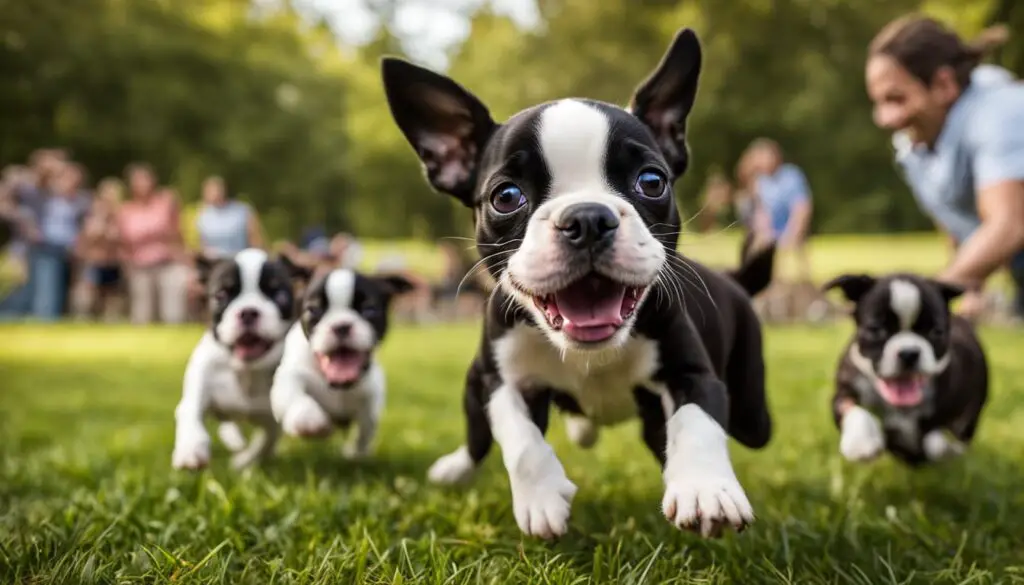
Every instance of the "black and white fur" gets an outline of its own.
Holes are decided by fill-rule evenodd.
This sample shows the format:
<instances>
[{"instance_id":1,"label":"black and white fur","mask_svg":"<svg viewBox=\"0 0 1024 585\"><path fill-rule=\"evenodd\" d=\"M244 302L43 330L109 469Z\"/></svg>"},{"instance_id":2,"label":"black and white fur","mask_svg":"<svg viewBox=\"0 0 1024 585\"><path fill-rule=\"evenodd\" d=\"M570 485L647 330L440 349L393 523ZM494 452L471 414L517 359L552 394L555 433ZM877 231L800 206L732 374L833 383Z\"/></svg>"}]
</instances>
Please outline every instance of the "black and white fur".
<instances>
[{"instance_id":1,"label":"black and white fur","mask_svg":"<svg viewBox=\"0 0 1024 585\"><path fill-rule=\"evenodd\" d=\"M826 291L838 287L855 306L853 315L857 328L842 354L837 367L832 405L834 421L840 431L840 453L850 461L870 461L886 450L910 466L933 462L962 454L972 439L988 393L988 372L985 354L970 322L950 312L949 303L963 293L960 288L912 274L898 273L877 278L863 274L840 275L823 286Z\"/></svg>"},{"instance_id":2,"label":"black and white fur","mask_svg":"<svg viewBox=\"0 0 1024 585\"><path fill-rule=\"evenodd\" d=\"M685 29L677 35L659 66L636 92L628 109L588 99L566 99L530 107L498 125L478 98L449 78L392 57L382 61L383 83L395 123L420 156L432 187L455 197L474 212L477 249L498 285L488 301L481 343L466 376L464 406L467 425L467 444L437 461L428 472L431 481L448 485L468 479L497 441L509 476L515 517L523 533L551 538L565 533L576 488L545 438L552 403L568 414L568 432L579 445L592 446L601 427L639 416L643 422L643 439L663 467L665 487L662 509L672 524L717 536L725 524L741 529L754 520L752 507L731 466L726 431L749 448L760 448L770 440L771 422L766 403L760 326L746 290L736 281L751 282L757 278L731 278L679 256L675 250L681 225L671 186L687 167L686 120L695 99L702 51L694 32ZM553 302L583 276L588 283L619 283L607 289L624 295L618 315L602 309L602 324L583 326L559 315L550 317ZM595 302L597 292L579 298Z\"/></svg>"},{"instance_id":3,"label":"black and white fur","mask_svg":"<svg viewBox=\"0 0 1024 585\"><path fill-rule=\"evenodd\" d=\"M200 279L208 288L210 325L192 352L185 370L182 396L175 410L176 429L172 465L179 469L199 469L208 465L210 458L210 439L203 422L208 414L219 420L218 437L233 454L232 465L236 468L244 468L272 452L278 435L277 426L270 412L269 393L272 376L281 359L286 334L294 319L293 277L309 277L308 273L283 258L275 260L259 249L246 249L229 259L217 261L200 258L197 263ZM243 421L250 422L261 428L248 444L238 424Z\"/></svg>"},{"instance_id":4,"label":"black and white fur","mask_svg":"<svg viewBox=\"0 0 1024 585\"><path fill-rule=\"evenodd\" d=\"M412 289L413 285L402 276L369 277L347 269L335 269L311 284L304 297L299 320L292 328L287 337L282 362L274 377L270 398L274 416L286 434L301 437L326 437L337 427L345 429L354 423L358 430L354 441L346 445L343 453L351 459L369 456L385 401L386 380L384 370L374 354L387 334L389 305L394 296ZM339 380L337 371L331 369L331 360L344 360L343 378Z\"/></svg>"}]
</instances>

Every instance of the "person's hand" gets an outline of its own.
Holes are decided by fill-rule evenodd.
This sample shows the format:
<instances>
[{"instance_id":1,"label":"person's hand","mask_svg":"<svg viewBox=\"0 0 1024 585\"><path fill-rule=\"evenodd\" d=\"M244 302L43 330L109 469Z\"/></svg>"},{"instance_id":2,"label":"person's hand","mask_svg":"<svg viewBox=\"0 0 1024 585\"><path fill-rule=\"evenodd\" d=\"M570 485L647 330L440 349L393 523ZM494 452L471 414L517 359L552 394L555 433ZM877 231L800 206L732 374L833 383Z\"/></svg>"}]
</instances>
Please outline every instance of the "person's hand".
<instances>
[{"instance_id":1,"label":"person's hand","mask_svg":"<svg viewBox=\"0 0 1024 585\"><path fill-rule=\"evenodd\" d=\"M982 314L986 308L987 302L983 292L981 291L970 291L962 295L957 311L957 314L972 321L976 321Z\"/></svg>"}]
</instances>

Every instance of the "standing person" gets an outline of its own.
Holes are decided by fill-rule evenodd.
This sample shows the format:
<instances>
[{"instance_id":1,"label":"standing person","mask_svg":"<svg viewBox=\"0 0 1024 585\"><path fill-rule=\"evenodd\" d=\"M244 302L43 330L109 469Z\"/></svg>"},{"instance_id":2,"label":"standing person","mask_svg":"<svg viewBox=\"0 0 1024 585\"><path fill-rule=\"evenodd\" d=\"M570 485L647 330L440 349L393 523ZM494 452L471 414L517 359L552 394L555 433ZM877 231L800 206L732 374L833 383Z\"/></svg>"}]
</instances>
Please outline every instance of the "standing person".
<instances>
[{"instance_id":1,"label":"standing person","mask_svg":"<svg viewBox=\"0 0 1024 585\"><path fill-rule=\"evenodd\" d=\"M120 238L120 254L128 283L131 320L136 324L152 324L158 312L162 322L173 324L183 323L187 315L187 289L190 277L179 218L179 204L172 190L158 187L154 171L146 164L132 164L125 170L130 196L120 207L117 216L117 227Z\"/></svg>"},{"instance_id":2,"label":"standing person","mask_svg":"<svg viewBox=\"0 0 1024 585\"><path fill-rule=\"evenodd\" d=\"M777 243L781 259L790 258L795 267L785 271L786 264L782 263L783 271L782 279L792 279L802 283L810 281L811 271L806 245L812 214L811 192L805 175L797 165L784 160L781 148L774 140L759 138L748 147L748 163L752 177L752 184L758 203L755 213L755 226L762 226Z\"/></svg>"},{"instance_id":3,"label":"standing person","mask_svg":"<svg viewBox=\"0 0 1024 585\"><path fill-rule=\"evenodd\" d=\"M204 180L202 186L202 196L203 206L197 217L197 226L204 256L215 258L232 256L249 247L265 248L265 243L258 215L250 206L229 196L224 179L218 176L211 176Z\"/></svg>"},{"instance_id":4,"label":"standing person","mask_svg":"<svg viewBox=\"0 0 1024 585\"><path fill-rule=\"evenodd\" d=\"M122 198L122 184L118 179L110 177L103 180L98 184L91 209L86 219L75 254L83 264L83 275L73 296L76 300L76 313L81 316L93 314L99 304L103 316L109 319L120 312L119 301L122 278L119 260L120 241L117 226L117 214Z\"/></svg>"},{"instance_id":5,"label":"standing person","mask_svg":"<svg viewBox=\"0 0 1024 585\"><path fill-rule=\"evenodd\" d=\"M56 321L64 315L72 273L73 252L90 205L90 197L82 188L85 172L78 163L64 162L53 178L52 192L33 202L34 212L38 222L38 239L30 246L30 279L33 283L32 313L37 319L45 321Z\"/></svg>"},{"instance_id":6,"label":"standing person","mask_svg":"<svg viewBox=\"0 0 1024 585\"><path fill-rule=\"evenodd\" d=\"M982 292L986 280L1001 267L1008 267L1016 288L1014 309L1017 316L1024 316L1024 88L1005 68L979 64L986 51L1006 41L1008 35L1006 27L991 28L969 44L939 21L912 14L889 23L872 41L866 66L866 87L874 106L873 119L877 126L892 132L897 162L919 205L949 237L955 250L951 262L937 278L965 287L969 292L961 303L960 312L969 317L976 317L984 306Z\"/></svg>"}]
</instances>

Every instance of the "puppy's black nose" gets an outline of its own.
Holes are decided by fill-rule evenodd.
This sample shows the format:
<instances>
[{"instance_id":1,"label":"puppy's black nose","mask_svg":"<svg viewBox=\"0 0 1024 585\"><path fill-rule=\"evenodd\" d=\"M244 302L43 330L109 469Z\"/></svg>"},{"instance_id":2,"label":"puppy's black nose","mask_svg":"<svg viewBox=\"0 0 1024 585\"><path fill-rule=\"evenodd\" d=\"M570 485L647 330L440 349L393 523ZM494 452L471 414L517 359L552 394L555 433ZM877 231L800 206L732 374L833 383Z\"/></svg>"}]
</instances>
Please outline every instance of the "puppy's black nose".
<instances>
[{"instance_id":1,"label":"puppy's black nose","mask_svg":"<svg viewBox=\"0 0 1024 585\"><path fill-rule=\"evenodd\" d=\"M901 365L905 368L913 368L918 364L921 354L920 348L906 348L898 350L897 357Z\"/></svg>"},{"instance_id":2,"label":"puppy's black nose","mask_svg":"<svg viewBox=\"0 0 1024 585\"><path fill-rule=\"evenodd\" d=\"M332 329L336 336L340 338L344 338L348 336L352 329L352 325L348 323L343 324L338 324L333 326Z\"/></svg>"},{"instance_id":3,"label":"puppy's black nose","mask_svg":"<svg viewBox=\"0 0 1024 585\"><path fill-rule=\"evenodd\" d=\"M574 247L581 249L606 246L610 244L620 223L619 218L615 211L605 205L596 203L576 203L563 211L558 227L566 241Z\"/></svg>"},{"instance_id":4,"label":"puppy's black nose","mask_svg":"<svg viewBox=\"0 0 1024 585\"><path fill-rule=\"evenodd\" d=\"M239 314L239 319L243 325L250 326L255 324L259 318L259 312L254 309L243 309Z\"/></svg>"}]
</instances>

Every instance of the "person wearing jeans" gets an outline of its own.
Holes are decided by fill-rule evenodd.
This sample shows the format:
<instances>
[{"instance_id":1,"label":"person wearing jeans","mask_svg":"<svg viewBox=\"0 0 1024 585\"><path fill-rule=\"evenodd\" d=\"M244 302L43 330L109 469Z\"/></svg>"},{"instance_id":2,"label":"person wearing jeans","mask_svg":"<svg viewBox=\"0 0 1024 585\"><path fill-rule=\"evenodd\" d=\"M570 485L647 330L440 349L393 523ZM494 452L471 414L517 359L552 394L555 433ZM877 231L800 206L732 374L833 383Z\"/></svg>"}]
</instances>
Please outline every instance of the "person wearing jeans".
<instances>
[{"instance_id":1,"label":"person wearing jeans","mask_svg":"<svg viewBox=\"0 0 1024 585\"><path fill-rule=\"evenodd\" d=\"M157 187L155 174L147 165L130 165L126 172L131 198L122 204L117 213L117 225L121 241L121 254L128 281L131 322L135 324L150 324L159 316L161 321L170 324L184 323L187 317L187 289L191 272L185 261L184 242L179 219L179 205L172 191Z\"/></svg>"}]
</instances>

